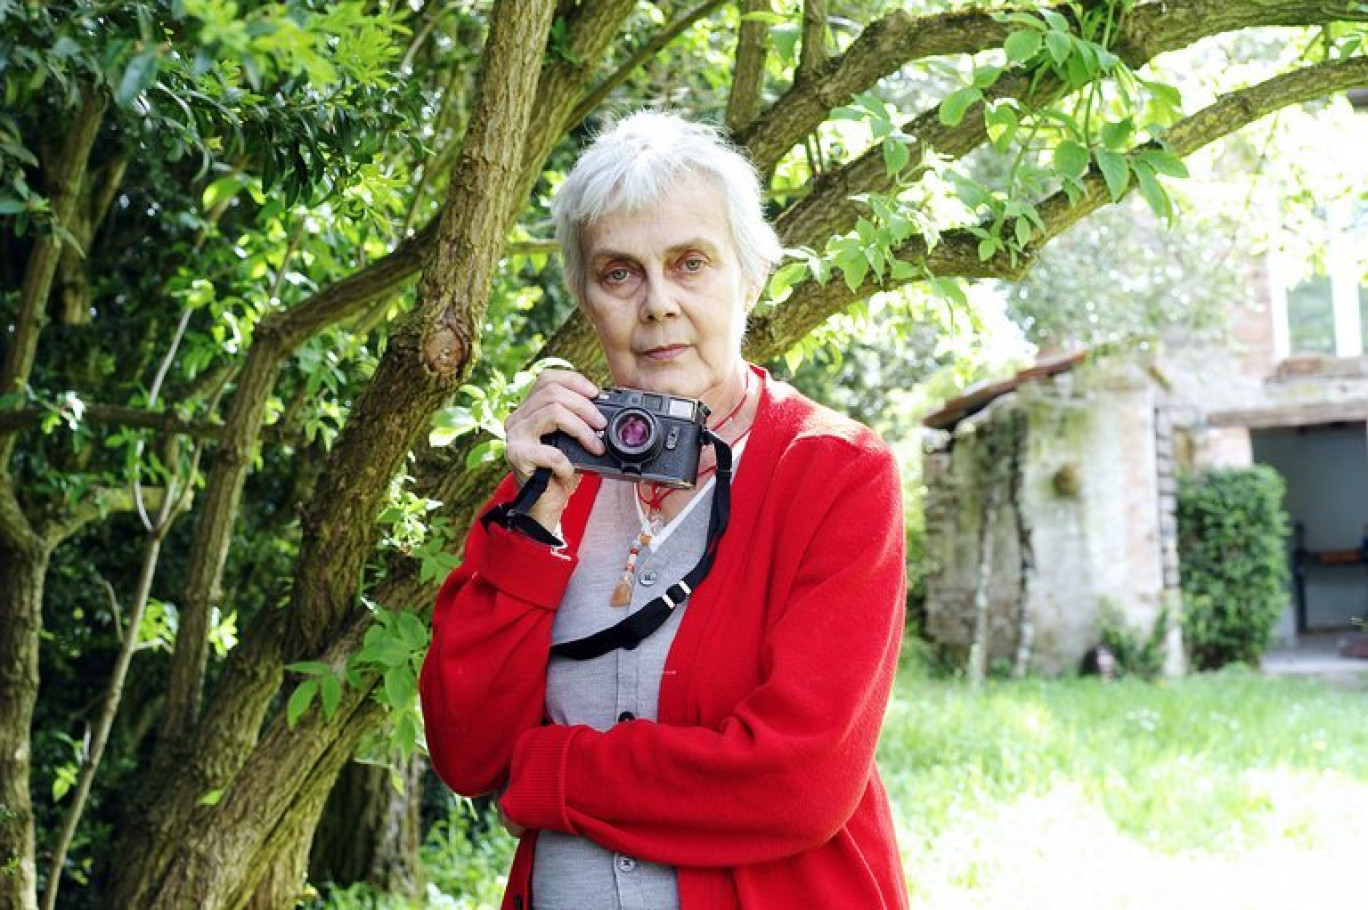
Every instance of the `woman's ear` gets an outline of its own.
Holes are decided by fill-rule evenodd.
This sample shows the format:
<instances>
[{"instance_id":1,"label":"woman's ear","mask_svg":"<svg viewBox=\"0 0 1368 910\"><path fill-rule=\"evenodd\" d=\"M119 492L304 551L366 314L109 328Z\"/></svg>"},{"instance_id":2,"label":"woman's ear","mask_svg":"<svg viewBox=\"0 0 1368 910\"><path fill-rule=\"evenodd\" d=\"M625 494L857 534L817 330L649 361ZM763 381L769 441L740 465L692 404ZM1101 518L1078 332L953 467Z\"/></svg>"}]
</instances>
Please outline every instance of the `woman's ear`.
<instances>
[{"instance_id":1,"label":"woman's ear","mask_svg":"<svg viewBox=\"0 0 1368 910\"><path fill-rule=\"evenodd\" d=\"M748 287L745 300L745 312L748 316L754 309L763 295L767 281L762 281L751 283Z\"/></svg>"}]
</instances>

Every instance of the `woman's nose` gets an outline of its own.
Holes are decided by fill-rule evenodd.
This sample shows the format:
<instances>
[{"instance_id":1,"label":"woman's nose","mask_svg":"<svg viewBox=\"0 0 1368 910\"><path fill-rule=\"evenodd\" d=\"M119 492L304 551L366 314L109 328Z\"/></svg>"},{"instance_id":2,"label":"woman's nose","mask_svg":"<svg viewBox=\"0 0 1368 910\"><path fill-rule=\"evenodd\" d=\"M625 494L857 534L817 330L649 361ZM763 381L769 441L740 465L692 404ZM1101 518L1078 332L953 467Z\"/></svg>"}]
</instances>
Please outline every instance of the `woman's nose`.
<instances>
[{"instance_id":1,"label":"woman's nose","mask_svg":"<svg viewBox=\"0 0 1368 910\"><path fill-rule=\"evenodd\" d=\"M650 276L645 284L644 293L641 310L643 319L650 320L657 320L672 317L679 312L678 304L667 282L659 276Z\"/></svg>"}]
</instances>

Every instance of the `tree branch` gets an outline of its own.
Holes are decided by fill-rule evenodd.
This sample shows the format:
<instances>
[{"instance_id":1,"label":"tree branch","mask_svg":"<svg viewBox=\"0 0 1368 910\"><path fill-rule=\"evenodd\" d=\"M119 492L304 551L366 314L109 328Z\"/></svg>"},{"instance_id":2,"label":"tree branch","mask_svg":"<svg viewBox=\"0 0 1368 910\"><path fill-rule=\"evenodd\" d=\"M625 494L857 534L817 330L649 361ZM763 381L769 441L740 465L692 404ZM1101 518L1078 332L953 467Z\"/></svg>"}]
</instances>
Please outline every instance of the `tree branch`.
<instances>
[{"instance_id":1,"label":"tree branch","mask_svg":"<svg viewBox=\"0 0 1368 910\"><path fill-rule=\"evenodd\" d=\"M224 429L221 423L208 419L184 419L171 412L158 412L123 406L91 404L85 407L78 419L83 423L148 429L200 438L218 438ZM16 410L0 411L0 434L37 427L51 411L41 407L30 406Z\"/></svg>"},{"instance_id":2,"label":"tree branch","mask_svg":"<svg viewBox=\"0 0 1368 910\"><path fill-rule=\"evenodd\" d=\"M965 10L918 16L900 10L870 24L842 55L829 61L809 79L799 80L737 137L763 173L771 172L781 157L826 119L831 111L913 60L948 54L974 54L999 47L1014 26L997 21L989 10ZM1128 14L1112 48L1132 67L1163 53L1216 34L1258 26L1312 26L1337 21L1364 21L1368 16L1354 0L1247 0L1238 4L1224 0L1152 0L1140 3ZM1053 10L1073 21L1075 17L1068 4L1060 3Z\"/></svg>"},{"instance_id":3,"label":"tree branch","mask_svg":"<svg viewBox=\"0 0 1368 910\"><path fill-rule=\"evenodd\" d=\"M1343 18L1368 19L1368 14L1354 13L1349 2L1321 3L1306 1L1269 0L1232 5L1211 0L1170 1L1166 3L1146 3L1129 14L1115 47L1131 68L1142 66L1159 53L1177 50L1211 34L1266 24L1316 24ZM776 220L776 228L788 246L820 246L825 238L852 230L862 210L851 198L859 194L891 192L898 180L887 173L880 147L875 146L842 167L823 174L809 194L789 207ZM1030 72L1020 69L1004 74L988 93L986 101L972 104L958 124L950 128L941 123L935 106L901 125L901 131L913 138L909 144L910 160L917 163L928 150L958 159L987 140L983 111L986 103L1005 98L1028 100L1032 106L1044 106L1062 98L1067 88L1051 75L1033 81Z\"/></svg>"},{"instance_id":4,"label":"tree branch","mask_svg":"<svg viewBox=\"0 0 1368 910\"><path fill-rule=\"evenodd\" d=\"M805 0L802 13L801 46L800 58L795 81L806 81L814 77L821 66L828 58L826 44L827 18L827 0Z\"/></svg>"},{"instance_id":5,"label":"tree branch","mask_svg":"<svg viewBox=\"0 0 1368 910\"><path fill-rule=\"evenodd\" d=\"M27 382L33 368L39 337L47 321L46 306L64 245L59 235L54 231L39 235L35 238L25 271L16 323L0 367L0 395L14 392ZM66 133L66 140L50 172L49 196L52 222L64 228L72 219L79 197L80 186L108 99L102 90L88 86L82 89L82 101ZM0 433L0 473L5 473L14 448L14 436Z\"/></svg>"},{"instance_id":6,"label":"tree branch","mask_svg":"<svg viewBox=\"0 0 1368 910\"><path fill-rule=\"evenodd\" d=\"M991 12L976 10L917 16L902 9L868 25L842 55L829 61L806 79L801 79L761 115L736 134L737 142L746 147L760 172L769 174L786 152L825 121L833 108L848 103L852 96L873 86L878 80L894 72L913 59L957 53L973 53L1002 44L1010 28L994 20Z\"/></svg>"},{"instance_id":7,"label":"tree branch","mask_svg":"<svg viewBox=\"0 0 1368 910\"><path fill-rule=\"evenodd\" d=\"M38 531L49 548L56 547L89 524L102 519L111 514L136 511L137 505L132 489L125 487L98 487L90 489L74 507L40 526ZM143 490L144 502L149 509L161 512L168 492L163 487L150 487ZM176 503L177 510L189 509L190 500L187 496L184 501Z\"/></svg>"},{"instance_id":8,"label":"tree branch","mask_svg":"<svg viewBox=\"0 0 1368 910\"><path fill-rule=\"evenodd\" d=\"M769 0L737 0L738 13L743 17L738 30L732 81L725 117L725 126L734 137L754 120L760 110L764 81L768 34L770 26L767 22L744 19L747 14L771 11Z\"/></svg>"},{"instance_id":9,"label":"tree branch","mask_svg":"<svg viewBox=\"0 0 1368 910\"><path fill-rule=\"evenodd\" d=\"M1184 158L1209 143L1231 133L1279 109L1350 88L1368 86L1368 58L1360 57L1302 68L1285 73L1260 84L1224 95L1211 105L1173 125L1165 135L1169 150ZM945 232L933 250L917 237L895 251L898 258L924 267L932 276L1019 279L1028 271L1043 246L1079 220L1112 201L1101 173L1094 168L1082 179L1082 190L1072 198L1061 190L1036 206L1046 227L1015 261L1003 252L984 262L977 255L978 238L964 229ZM901 283L881 283L869 278L853 292L841 281L831 280L824 287L808 281L795 288L792 296L771 313L753 321L748 331L750 354L765 360L779 355L835 313L875 292L891 290Z\"/></svg>"},{"instance_id":10,"label":"tree branch","mask_svg":"<svg viewBox=\"0 0 1368 910\"><path fill-rule=\"evenodd\" d=\"M625 63L586 94L570 116L571 124L580 122L599 106L614 90L620 86L639 68L658 54L676 38L698 21L721 6L726 0L707 0L681 16L665 28L658 32Z\"/></svg>"},{"instance_id":11,"label":"tree branch","mask_svg":"<svg viewBox=\"0 0 1368 910\"><path fill-rule=\"evenodd\" d=\"M914 178L916 174L890 175L887 170L881 148L875 146L847 164L818 177L812 192L785 209L775 220L775 227L786 246L821 246L825 239L852 230L862 211L854 198L857 194L890 192L902 181ZM1005 98L1023 99L1030 91L1033 104L1046 104L1058 99L1064 92L1064 84L1052 77L1043 78L1032 88L1032 76L1025 72L1005 73L986 95L987 102L975 102L955 126L947 126L940 121L938 107L932 107L902 125L901 130L912 139L908 141L909 161L922 162L927 154L933 153L956 159L962 157L987 140L983 114L986 103Z\"/></svg>"}]
</instances>

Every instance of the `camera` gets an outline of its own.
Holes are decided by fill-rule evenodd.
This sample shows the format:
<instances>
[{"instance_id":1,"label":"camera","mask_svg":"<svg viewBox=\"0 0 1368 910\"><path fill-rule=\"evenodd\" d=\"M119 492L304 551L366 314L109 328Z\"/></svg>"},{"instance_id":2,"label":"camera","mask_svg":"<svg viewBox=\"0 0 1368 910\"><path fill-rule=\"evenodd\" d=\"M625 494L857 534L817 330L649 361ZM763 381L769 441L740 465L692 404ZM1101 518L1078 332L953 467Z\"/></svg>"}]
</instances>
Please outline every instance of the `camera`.
<instances>
[{"instance_id":1,"label":"camera","mask_svg":"<svg viewBox=\"0 0 1368 910\"><path fill-rule=\"evenodd\" d=\"M614 388L602 391L593 403L608 422L598 434L604 443L604 455L596 455L587 451L573 438L561 431L549 435L544 440L564 452L576 469L639 483L645 482L689 490L696 482L706 420L710 412L707 406L698 400L627 388Z\"/></svg>"}]
</instances>

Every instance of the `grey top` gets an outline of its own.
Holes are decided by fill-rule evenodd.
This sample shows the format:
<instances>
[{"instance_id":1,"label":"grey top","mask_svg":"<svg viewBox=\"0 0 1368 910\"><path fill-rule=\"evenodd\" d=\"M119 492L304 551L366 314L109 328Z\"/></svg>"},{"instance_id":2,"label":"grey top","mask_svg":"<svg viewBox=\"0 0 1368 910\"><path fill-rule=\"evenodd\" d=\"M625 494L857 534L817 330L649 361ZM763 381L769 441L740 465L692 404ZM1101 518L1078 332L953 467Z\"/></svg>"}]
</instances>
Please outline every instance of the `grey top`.
<instances>
[{"instance_id":1,"label":"grey top","mask_svg":"<svg viewBox=\"0 0 1368 910\"><path fill-rule=\"evenodd\" d=\"M696 564L704 549L713 491L711 480L674 520L656 533L638 557L632 601L628 608L611 607L610 599L643 521L634 484L606 479L596 497L578 553L579 563L569 582L552 627L554 643L585 637L611 625L641 607L684 576ZM674 868L611 852L584 838L544 830L538 835L532 881L534 910L673 910L680 907ZM632 651L618 650L587 661L552 659L547 671L546 710L554 724L584 724L601 731L631 719L656 721L661 673L687 601L662 626ZM604 786L632 786L631 780L605 781Z\"/></svg>"}]
</instances>

